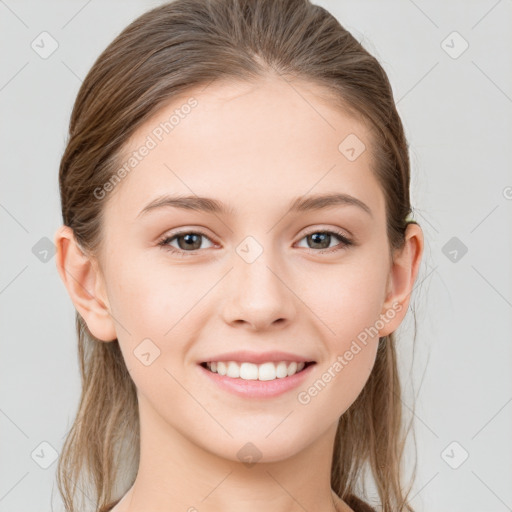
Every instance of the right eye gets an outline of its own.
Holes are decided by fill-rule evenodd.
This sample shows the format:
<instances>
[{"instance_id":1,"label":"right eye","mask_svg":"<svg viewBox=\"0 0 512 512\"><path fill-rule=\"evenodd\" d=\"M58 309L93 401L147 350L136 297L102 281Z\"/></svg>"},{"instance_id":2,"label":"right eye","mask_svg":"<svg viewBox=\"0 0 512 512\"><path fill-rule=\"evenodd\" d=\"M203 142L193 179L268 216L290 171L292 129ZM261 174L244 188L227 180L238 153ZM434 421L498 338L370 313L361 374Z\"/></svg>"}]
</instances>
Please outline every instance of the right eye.
<instances>
[{"instance_id":1,"label":"right eye","mask_svg":"<svg viewBox=\"0 0 512 512\"><path fill-rule=\"evenodd\" d=\"M181 231L170 236L167 235L157 243L157 244L172 253L175 253L181 256L190 256L196 254L196 251L200 249L201 243L201 237L211 240L204 233L193 231ZM172 247L170 243L176 239L178 242L179 248ZM179 242L180 238L184 240L184 242Z\"/></svg>"}]
</instances>

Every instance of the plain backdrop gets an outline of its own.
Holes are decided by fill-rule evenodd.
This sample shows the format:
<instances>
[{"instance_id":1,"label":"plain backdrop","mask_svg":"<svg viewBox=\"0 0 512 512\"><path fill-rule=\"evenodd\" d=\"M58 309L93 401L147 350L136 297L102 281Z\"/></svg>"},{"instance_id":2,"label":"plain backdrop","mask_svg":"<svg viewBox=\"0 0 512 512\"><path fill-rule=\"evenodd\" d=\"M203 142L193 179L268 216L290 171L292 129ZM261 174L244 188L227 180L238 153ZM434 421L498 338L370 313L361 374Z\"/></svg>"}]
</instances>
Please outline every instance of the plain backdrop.
<instances>
[{"instance_id":1,"label":"plain backdrop","mask_svg":"<svg viewBox=\"0 0 512 512\"><path fill-rule=\"evenodd\" d=\"M382 64L388 74L409 141L412 167L411 193L417 219L426 234L425 256L412 300L417 322L410 311L399 331L400 362L404 387L404 407L413 416L418 450L417 473L412 502L418 512L504 512L512 509L512 279L511 274L512 204L512 1L326 0L315 2L327 8ZM0 197L1 260L0 273L1 378L0 399L0 512L43 512L62 510L55 483L56 458L75 413L80 390L73 306L55 267L53 235L61 223L57 170L65 146L69 118L78 87L99 54L126 25L144 11L163 2L144 0L78 0L54 1L0 0L0 106L1 174ZM415 459L411 450L407 458L409 470ZM45 50L35 44L45 36Z\"/></svg>"}]
</instances>

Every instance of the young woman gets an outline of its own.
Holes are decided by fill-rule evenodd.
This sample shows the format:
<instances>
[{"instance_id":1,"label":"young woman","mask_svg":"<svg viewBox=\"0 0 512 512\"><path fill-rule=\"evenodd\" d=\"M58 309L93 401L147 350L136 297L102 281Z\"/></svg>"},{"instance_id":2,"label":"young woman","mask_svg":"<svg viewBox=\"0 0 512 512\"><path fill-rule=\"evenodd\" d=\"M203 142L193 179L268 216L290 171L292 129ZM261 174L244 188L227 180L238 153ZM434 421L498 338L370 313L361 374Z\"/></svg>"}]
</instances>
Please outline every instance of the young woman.
<instances>
[{"instance_id":1,"label":"young woman","mask_svg":"<svg viewBox=\"0 0 512 512\"><path fill-rule=\"evenodd\" d=\"M69 138L59 171L63 224L55 234L58 270L75 306L83 389L77 414L59 460L58 483L67 511L94 510L122 512L235 511L413 511L402 482L402 456L406 434L403 425L394 333L406 315L423 253L422 228L410 218L408 147L387 76L378 62L325 9L303 0L178 0L149 11L130 24L102 53L83 82L71 115ZM368 504L364 483L369 468L380 502Z\"/></svg>"}]
</instances>

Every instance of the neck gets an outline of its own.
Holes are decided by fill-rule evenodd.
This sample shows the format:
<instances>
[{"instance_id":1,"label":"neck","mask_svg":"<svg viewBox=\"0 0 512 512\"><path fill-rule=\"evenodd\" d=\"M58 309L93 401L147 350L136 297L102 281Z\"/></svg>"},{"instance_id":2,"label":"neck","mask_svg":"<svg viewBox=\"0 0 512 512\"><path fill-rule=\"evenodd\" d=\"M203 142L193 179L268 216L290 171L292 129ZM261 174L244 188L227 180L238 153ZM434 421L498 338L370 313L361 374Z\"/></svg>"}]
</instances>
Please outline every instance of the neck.
<instances>
[{"instance_id":1,"label":"neck","mask_svg":"<svg viewBox=\"0 0 512 512\"><path fill-rule=\"evenodd\" d=\"M330 487L330 475L336 423L314 442L286 458L280 457L270 461L265 450L259 451L257 447L241 439L233 444L240 448L228 457L219 456L210 449L216 445L211 438L205 441L204 447L191 442L184 433L173 429L140 396L141 439L139 468L134 484L112 512L135 512L148 509L154 512L212 512L220 510L224 512L261 512L303 512L308 509L330 512L347 512L351 510L335 495ZM239 459L249 460L252 454L254 459L259 459L258 463L243 462ZM225 435L220 428L217 434L219 441Z\"/></svg>"}]
</instances>

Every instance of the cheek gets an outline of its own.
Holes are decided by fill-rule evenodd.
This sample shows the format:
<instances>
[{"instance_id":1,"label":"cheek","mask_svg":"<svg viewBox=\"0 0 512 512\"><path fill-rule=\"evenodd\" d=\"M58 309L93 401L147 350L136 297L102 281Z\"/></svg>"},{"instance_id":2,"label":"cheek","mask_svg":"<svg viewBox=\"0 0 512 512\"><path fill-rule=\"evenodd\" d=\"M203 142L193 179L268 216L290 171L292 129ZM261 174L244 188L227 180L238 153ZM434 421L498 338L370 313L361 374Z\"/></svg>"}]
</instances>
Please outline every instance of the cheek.
<instances>
[{"instance_id":1,"label":"cheek","mask_svg":"<svg viewBox=\"0 0 512 512\"><path fill-rule=\"evenodd\" d=\"M174 374L173 368L181 368L187 340L194 335L188 320L193 316L187 314L198 300L199 294L191 288L186 277L177 270L164 272L155 265L133 260L130 264L119 264L111 274L114 285L111 290L112 303L119 343L127 368L139 392L155 405L168 402L170 396L178 394L182 391L179 385L172 377L170 373Z\"/></svg>"},{"instance_id":2,"label":"cheek","mask_svg":"<svg viewBox=\"0 0 512 512\"><path fill-rule=\"evenodd\" d=\"M164 389L168 390L163 384L169 385L169 375L161 371L165 368L182 368L186 362L187 348L200 334L202 322L197 319L203 314L202 309L209 302L204 300L210 288L215 284L216 276L211 275L198 278L198 271L178 265L172 268L140 261L138 265L133 263L124 265L120 263L112 272L112 283L115 283L110 292L113 314L116 321L116 331L126 365L138 387L144 390L147 385L158 391ZM155 386L154 376L148 384L144 377L148 372L145 364L149 359L152 372L160 371L165 378L161 384Z\"/></svg>"},{"instance_id":3,"label":"cheek","mask_svg":"<svg viewBox=\"0 0 512 512\"><path fill-rule=\"evenodd\" d=\"M338 403L337 412L346 410L357 397L367 381L374 365L379 339L378 333L385 294L387 275L386 261L375 261L372 255L374 251L360 251L356 257L338 265L332 265L320 271L315 272L314 287L304 288L302 293L307 297L304 301L320 320L317 324L319 329L323 332L327 359L321 370L319 387L325 386L331 390L323 395L318 403L328 408L330 399Z\"/></svg>"},{"instance_id":4,"label":"cheek","mask_svg":"<svg viewBox=\"0 0 512 512\"><path fill-rule=\"evenodd\" d=\"M305 302L310 308L322 321L332 343L342 351L345 347L346 343L371 327L375 325L382 311L387 277L385 262L374 261L373 257L366 257L362 254L338 265L327 266L323 269L317 269L309 282L315 285L311 287L304 288L302 292Z\"/></svg>"},{"instance_id":5,"label":"cheek","mask_svg":"<svg viewBox=\"0 0 512 512\"><path fill-rule=\"evenodd\" d=\"M113 306L116 316L125 325L129 331L133 330L139 335L148 336L152 335L159 339L171 334L168 330L172 330L181 323L186 323L186 315L199 301L211 285L194 277L194 271L178 265L172 269L150 264L146 261L134 262L130 264L120 265L112 272L114 285L112 290Z\"/></svg>"},{"instance_id":6,"label":"cheek","mask_svg":"<svg viewBox=\"0 0 512 512\"><path fill-rule=\"evenodd\" d=\"M327 356L310 387L301 390L297 397L300 404L307 405L329 412L330 420L334 421L350 407L360 394L368 380L374 365L379 341L378 328L386 277L380 270L356 265L339 268L330 275L318 276L315 287L316 293L314 297L310 295L311 308L321 320L317 325L324 334L324 340Z\"/></svg>"}]
</instances>

